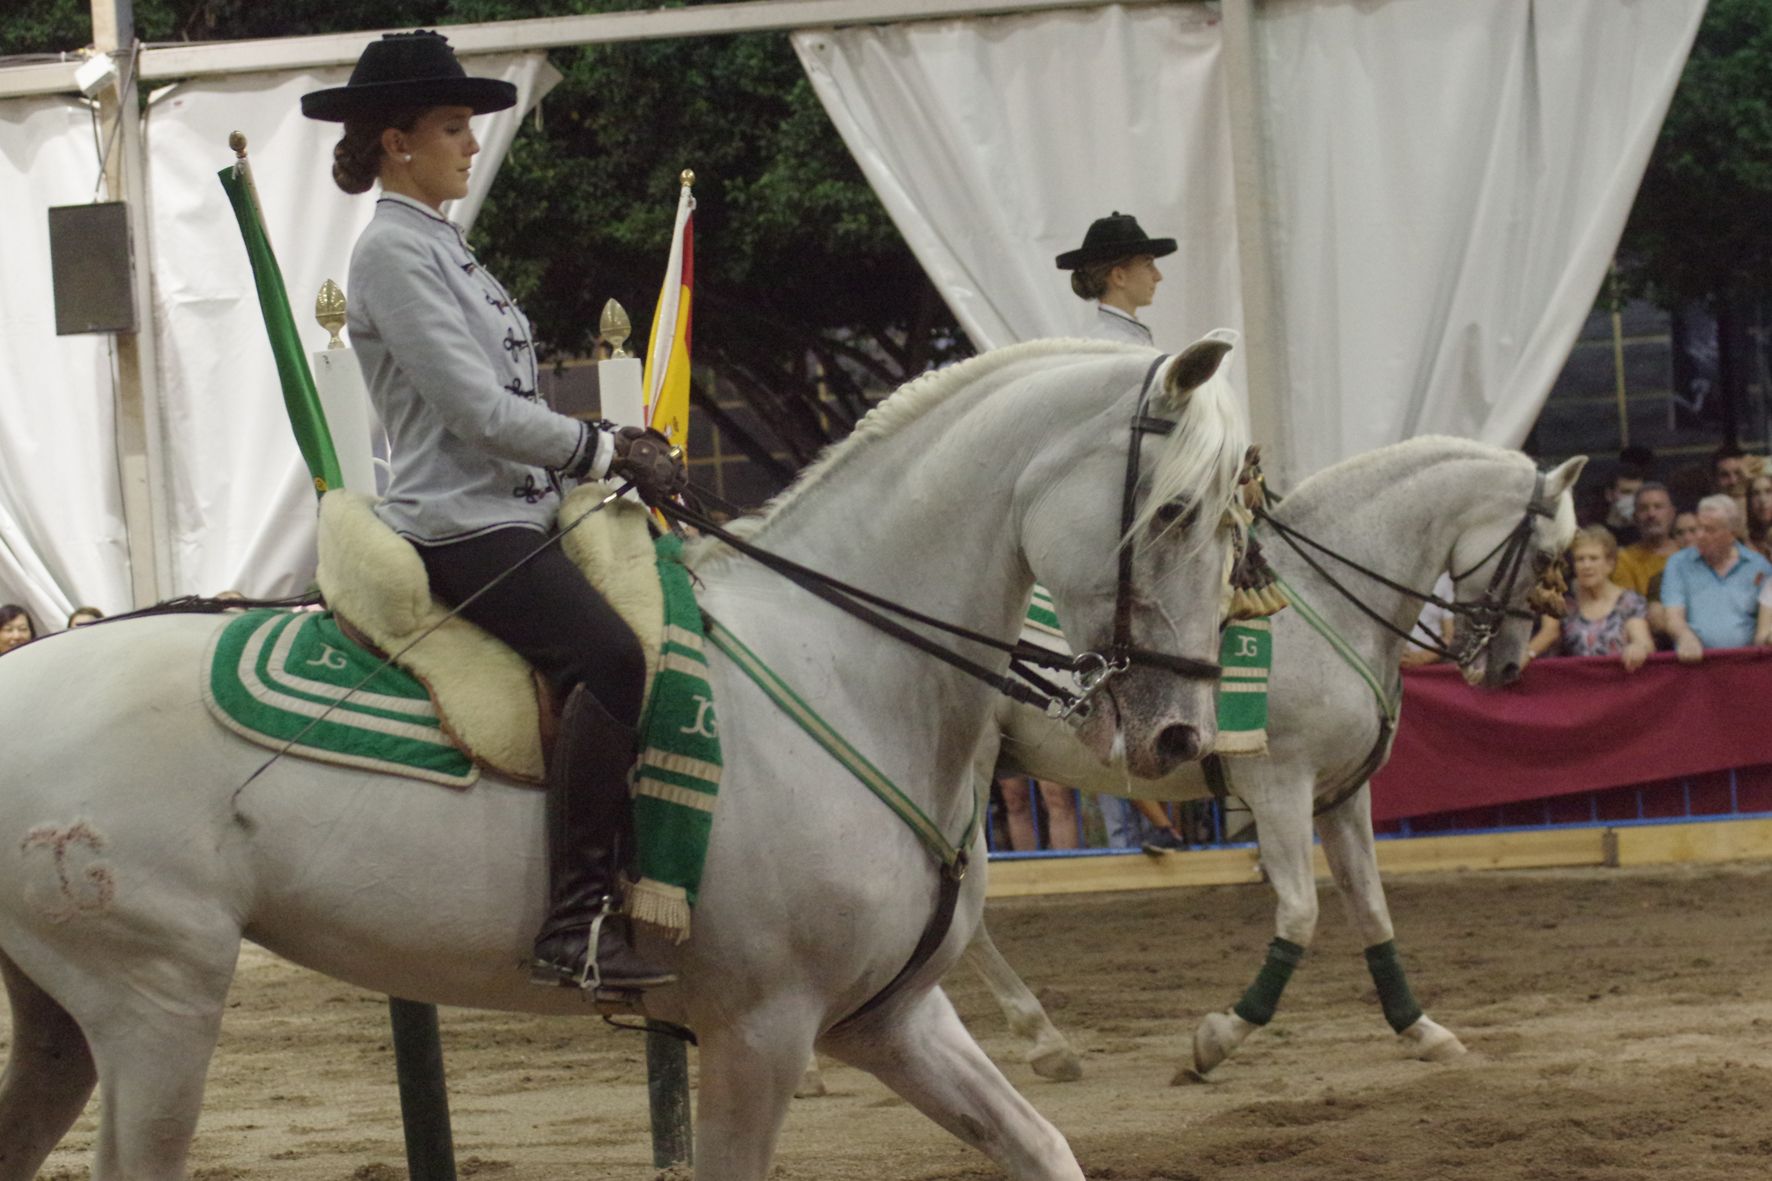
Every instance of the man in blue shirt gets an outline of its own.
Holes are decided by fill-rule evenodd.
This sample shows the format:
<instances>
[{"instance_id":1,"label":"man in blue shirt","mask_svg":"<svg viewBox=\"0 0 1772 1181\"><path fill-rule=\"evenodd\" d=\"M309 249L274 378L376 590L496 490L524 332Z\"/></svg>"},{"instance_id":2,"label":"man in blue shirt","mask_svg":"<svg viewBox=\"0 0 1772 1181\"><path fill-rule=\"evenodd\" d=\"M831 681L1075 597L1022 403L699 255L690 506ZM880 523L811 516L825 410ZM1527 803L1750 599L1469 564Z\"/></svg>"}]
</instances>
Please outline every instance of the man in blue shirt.
<instances>
[{"instance_id":1,"label":"man in blue shirt","mask_svg":"<svg viewBox=\"0 0 1772 1181\"><path fill-rule=\"evenodd\" d=\"M1772 562L1735 540L1740 511L1732 496L1716 495L1703 499L1698 506L1698 531L1695 544L1670 556L1663 574L1660 594L1679 661L1692 664L1702 659L1703 649L1745 647L1754 642L1759 597L1772 576Z\"/></svg>"}]
</instances>

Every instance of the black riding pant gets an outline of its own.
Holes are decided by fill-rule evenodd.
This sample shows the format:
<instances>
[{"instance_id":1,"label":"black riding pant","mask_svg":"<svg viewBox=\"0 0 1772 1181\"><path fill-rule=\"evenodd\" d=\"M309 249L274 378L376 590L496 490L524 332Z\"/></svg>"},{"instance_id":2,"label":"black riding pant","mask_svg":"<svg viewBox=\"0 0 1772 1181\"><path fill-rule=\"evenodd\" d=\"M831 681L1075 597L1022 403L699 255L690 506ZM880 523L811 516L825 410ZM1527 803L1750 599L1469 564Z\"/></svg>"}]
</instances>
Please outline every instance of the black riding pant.
<instances>
[{"instance_id":1,"label":"black riding pant","mask_svg":"<svg viewBox=\"0 0 1772 1181\"><path fill-rule=\"evenodd\" d=\"M513 571L516 564L544 541L542 532L510 526L458 542L417 545L434 593L451 606L460 604L507 570L512 572L461 611L463 616L515 649L545 675L563 700L575 685L582 684L616 720L637 728L643 704L645 665L641 646L631 629L562 552L556 542Z\"/></svg>"}]
</instances>

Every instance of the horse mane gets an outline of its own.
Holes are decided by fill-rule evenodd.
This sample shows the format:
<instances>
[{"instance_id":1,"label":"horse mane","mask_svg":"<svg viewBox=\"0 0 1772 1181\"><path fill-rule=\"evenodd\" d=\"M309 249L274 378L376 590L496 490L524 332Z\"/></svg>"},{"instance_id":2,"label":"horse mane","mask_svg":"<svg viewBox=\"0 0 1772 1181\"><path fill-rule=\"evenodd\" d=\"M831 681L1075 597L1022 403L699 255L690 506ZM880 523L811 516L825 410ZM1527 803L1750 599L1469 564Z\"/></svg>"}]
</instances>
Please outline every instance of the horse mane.
<instances>
[{"instance_id":1,"label":"horse mane","mask_svg":"<svg viewBox=\"0 0 1772 1181\"><path fill-rule=\"evenodd\" d=\"M829 445L782 490L755 513L728 524L727 530L746 539L772 523L861 451L878 440L892 436L950 397L955 391L1012 364L1032 358L1057 354L1128 353L1146 351L1126 342L1079 339L1044 339L1003 347L915 377L869 410L847 437Z\"/></svg>"},{"instance_id":2,"label":"horse mane","mask_svg":"<svg viewBox=\"0 0 1772 1181\"><path fill-rule=\"evenodd\" d=\"M1300 483L1281 503L1298 498L1301 503L1309 503L1320 490L1322 484L1379 469L1413 457L1419 453L1440 452L1446 460L1466 459L1531 462L1518 451L1462 437L1424 434L1362 453L1318 470Z\"/></svg>"},{"instance_id":3,"label":"horse mane","mask_svg":"<svg viewBox=\"0 0 1772 1181\"><path fill-rule=\"evenodd\" d=\"M1016 363L1047 356L1150 354L1145 347L1117 341L1059 338L1026 342L991 351L913 379L867 412L849 436L830 445L783 490L753 514L725 526L729 532L749 540L781 517L867 447L902 430L964 387ZM1249 435L1238 398L1221 369L1192 393L1181 417L1183 429L1172 433L1161 450L1145 444L1152 461L1150 491L1132 530L1143 528L1161 505L1176 498L1202 504L1228 504L1235 492ZM711 538L695 544L686 559L692 564L703 562L727 550L722 542Z\"/></svg>"}]
</instances>

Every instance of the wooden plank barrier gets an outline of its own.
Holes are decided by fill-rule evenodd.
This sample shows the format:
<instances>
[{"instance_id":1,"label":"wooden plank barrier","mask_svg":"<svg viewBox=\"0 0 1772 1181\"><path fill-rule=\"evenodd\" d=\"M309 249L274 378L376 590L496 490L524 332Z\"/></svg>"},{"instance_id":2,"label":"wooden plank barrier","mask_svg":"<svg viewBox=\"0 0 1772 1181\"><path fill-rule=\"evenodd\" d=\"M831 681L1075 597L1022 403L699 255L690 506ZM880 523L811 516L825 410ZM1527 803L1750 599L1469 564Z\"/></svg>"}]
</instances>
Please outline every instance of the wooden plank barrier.
<instances>
[{"instance_id":1,"label":"wooden plank barrier","mask_svg":"<svg viewBox=\"0 0 1772 1181\"><path fill-rule=\"evenodd\" d=\"M1720 862L1772 858L1772 820L1750 819L1644 825L1575 827L1380 840L1376 846L1380 871L1387 876L1432 872ZM1139 854L997 860L989 865L988 898L1256 883L1261 880L1256 849L1206 849L1155 856ZM1314 857L1319 878L1330 876L1319 848Z\"/></svg>"}]
</instances>

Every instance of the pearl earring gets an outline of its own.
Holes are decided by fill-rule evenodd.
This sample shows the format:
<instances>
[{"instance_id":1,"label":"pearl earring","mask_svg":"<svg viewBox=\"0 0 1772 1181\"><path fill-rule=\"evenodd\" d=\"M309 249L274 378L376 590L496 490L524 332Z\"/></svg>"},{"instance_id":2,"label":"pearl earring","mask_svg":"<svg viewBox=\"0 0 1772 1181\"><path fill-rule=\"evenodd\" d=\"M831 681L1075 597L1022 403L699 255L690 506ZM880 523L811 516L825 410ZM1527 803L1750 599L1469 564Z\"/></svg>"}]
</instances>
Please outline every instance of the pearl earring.
<instances>
[{"instance_id":1,"label":"pearl earring","mask_svg":"<svg viewBox=\"0 0 1772 1181\"><path fill-rule=\"evenodd\" d=\"M413 158L410 153L404 153L401 158L404 163L409 164L411 163Z\"/></svg>"}]
</instances>

